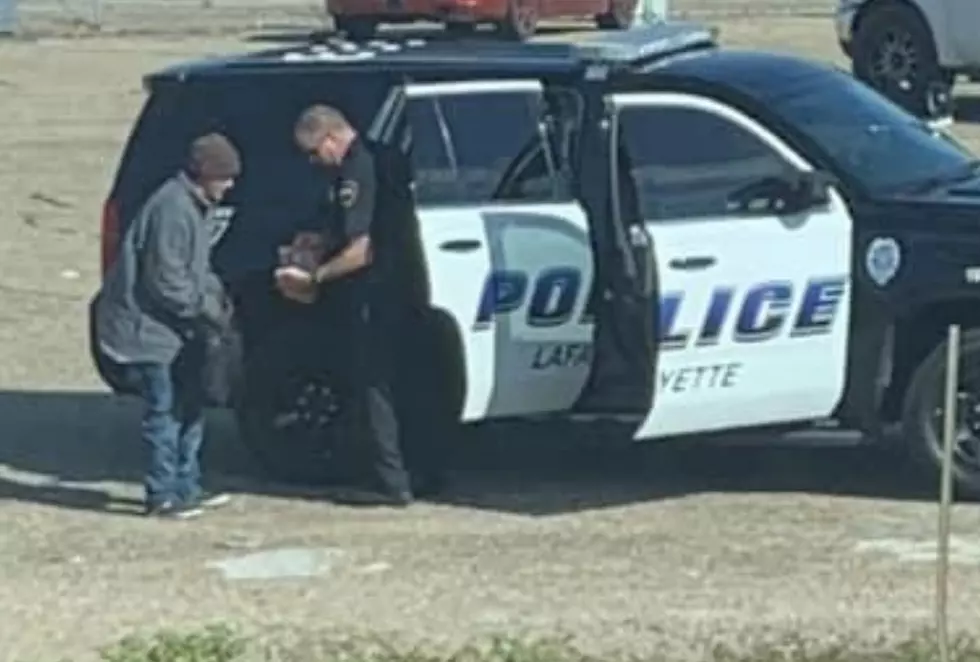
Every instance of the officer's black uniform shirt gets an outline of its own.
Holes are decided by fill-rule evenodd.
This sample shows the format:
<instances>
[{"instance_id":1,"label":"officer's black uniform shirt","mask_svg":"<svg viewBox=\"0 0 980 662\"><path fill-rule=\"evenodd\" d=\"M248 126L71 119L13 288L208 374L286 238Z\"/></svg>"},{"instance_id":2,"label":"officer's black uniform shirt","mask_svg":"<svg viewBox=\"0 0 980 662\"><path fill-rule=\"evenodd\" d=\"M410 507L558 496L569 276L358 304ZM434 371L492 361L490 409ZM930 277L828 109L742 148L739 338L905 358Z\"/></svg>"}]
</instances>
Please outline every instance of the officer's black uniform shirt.
<instances>
[{"instance_id":1,"label":"officer's black uniform shirt","mask_svg":"<svg viewBox=\"0 0 980 662\"><path fill-rule=\"evenodd\" d=\"M374 157L366 144L360 137L356 137L338 168L329 192L331 212L328 216L325 229L328 251L328 259L332 259L358 238L368 234L375 244L375 214L378 183ZM382 266L375 261L366 267L326 284L323 291L331 290L345 298L364 301L369 294L370 286Z\"/></svg>"}]
</instances>

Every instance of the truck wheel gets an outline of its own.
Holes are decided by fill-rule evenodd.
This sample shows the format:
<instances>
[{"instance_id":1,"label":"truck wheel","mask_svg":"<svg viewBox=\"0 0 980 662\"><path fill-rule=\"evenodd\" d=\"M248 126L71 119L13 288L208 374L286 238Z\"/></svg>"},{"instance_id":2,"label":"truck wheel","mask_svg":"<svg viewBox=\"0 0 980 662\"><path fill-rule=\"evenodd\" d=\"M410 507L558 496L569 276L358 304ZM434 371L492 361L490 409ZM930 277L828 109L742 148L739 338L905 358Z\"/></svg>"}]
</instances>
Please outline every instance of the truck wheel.
<instances>
[{"instance_id":1,"label":"truck wheel","mask_svg":"<svg viewBox=\"0 0 980 662\"><path fill-rule=\"evenodd\" d=\"M610 0L608 10L604 13L596 15L595 20L598 28L602 30L611 30L626 29L630 27L633 21L633 13L636 3L629 0Z\"/></svg>"},{"instance_id":2,"label":"truck wheel","mask_svg":"<svg viewBox=\"0 0 980 662\"><path fill-rule=\"evenodd\" d=\"M941 68L932 35L929 28L914 9L903 4L888 4L873 11L863 19L853 41L852 71L855 76L913 114L923 118L936 118L950 114L953 75Z\"/></svg>"},{"instance_id":3,"label":"truck wheel","mask_svg":"<svg viewBox=\"0 0 980 662\"><path fill-rule=\"evenodd\" d=\"M335 16L334 21L335 29L346 34L350 39L367 39L373 36L377 28L377 22L371 19L360 17L339 17Z\"/></svg>"},{"instance_id":4,"label":"truck wheel","mask_svg":"<svg viewBox=\"0 0 980 662\"><path fill-rule=\"evenodd\" d=\"M537 0L509 0L507 14L504 20L497 24L499 31L507 38L522 41L527 40L535 34L537 26L538 16Z\"/></svg>"},{"instance_id":5,"label":"truck wheel","mask_svg":"<svg viewBox=\"0 0 980 662\"><path fill-rule=\"evenodd\" d=\"M945 373L947 343L944 339L915 369L906 392L903 404L902 431L911 458L931 479L933 485L938 485L942 461ZM957 437L955 441L953 469L955 489L960 496L974 499L980 497L980 329L965 330L961 337L961 352L957 412Z\"/></svg>"}]
</instances>

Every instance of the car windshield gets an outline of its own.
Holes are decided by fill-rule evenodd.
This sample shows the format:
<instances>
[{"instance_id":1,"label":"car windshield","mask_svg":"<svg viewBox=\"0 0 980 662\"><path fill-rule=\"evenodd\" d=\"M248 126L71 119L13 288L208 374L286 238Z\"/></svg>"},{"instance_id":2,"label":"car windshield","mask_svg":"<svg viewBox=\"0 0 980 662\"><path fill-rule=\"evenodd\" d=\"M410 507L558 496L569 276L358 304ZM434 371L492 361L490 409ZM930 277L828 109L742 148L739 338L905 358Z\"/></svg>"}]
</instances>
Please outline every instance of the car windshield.
<instances>
[{"instance_id":1,"label":"car windshield","mask_svg":"<svg viewBox=\"0 0 980 662\"><path fill-rule=\"evenodd\" d=\"M922 188L966 178L976 172L976 157L943 132L935 130L845 73L834 70L803 79L794 89L766 101L768 107L824 150L840 169L853 177L871 193L883 193Z\"/></svg>"}]
</instances>

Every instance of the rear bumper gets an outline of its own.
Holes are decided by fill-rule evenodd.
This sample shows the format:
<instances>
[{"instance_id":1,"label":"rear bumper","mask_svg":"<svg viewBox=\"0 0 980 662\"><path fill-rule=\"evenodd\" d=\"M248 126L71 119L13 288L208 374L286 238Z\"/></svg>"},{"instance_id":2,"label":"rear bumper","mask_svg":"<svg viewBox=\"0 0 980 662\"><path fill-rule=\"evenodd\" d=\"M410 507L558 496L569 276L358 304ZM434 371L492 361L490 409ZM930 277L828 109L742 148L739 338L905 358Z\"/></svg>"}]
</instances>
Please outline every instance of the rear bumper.
<instances>
[{"instance_id":1,"label":"rear bumper","mask_svg":"<svg viewBox=\"0 0 980 662\"><path fill-rule=\"evenodd\" d=\"M461 21L494 21L503 20L507 13L507 0L325 0L326 12L334 16L347 16L370 17L380 21L402 21L425 20L444 21L448 20Z\"/></svg>"}]
</instances>

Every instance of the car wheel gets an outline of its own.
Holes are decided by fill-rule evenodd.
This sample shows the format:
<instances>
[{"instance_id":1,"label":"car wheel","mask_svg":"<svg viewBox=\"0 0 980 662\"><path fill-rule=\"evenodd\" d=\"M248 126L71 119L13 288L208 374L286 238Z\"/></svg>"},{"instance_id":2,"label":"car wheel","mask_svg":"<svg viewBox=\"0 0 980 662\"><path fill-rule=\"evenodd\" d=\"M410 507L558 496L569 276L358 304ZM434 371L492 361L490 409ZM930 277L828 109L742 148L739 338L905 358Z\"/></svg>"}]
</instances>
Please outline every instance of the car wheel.
<instances>
[{"instance_id":1,"label":"car wheel","mask_svg":"<svg viewBox=\"0 0 980 662\"><path fill-rule=\"evenodd\" d=\"M360 17L334 17L334 23L336 30L345 33L349 38L356 39L366 39L373 36L377 28L377 22L371 19Z\"/></svg>"},{"instance_id":2,"label":"car wheel","mask_svg":"<svg viewBox=\"0 0 980 662\"><path fill-rule=\"evenodd\" d=\"M626 29L631 26L636 3L629 0L610 0L608 9L605 13L599 14L594 18L599 29L606 30Z\"/></svg>"},{"instance_id":3,"label":"car wheel","mask_svg":"<svg viewBox=\"0 0 980 662\"><path fill-rule=\"evenodd\" d=\"M321 485L340 479L339 470L350 463L345 463L341 441L347 437L345 416L349 409L346 395L328 371L302 371L292 362L284 360L284 353L269 348L285 346L280 343L270 344L248 353L245 363L243 389L235 410L240 439L250 451L264 473L274 480L292 484Z\"/></svg>"},{"instance_id":4,"label":"car wheel","mask_svg":"<svg viewBox=\"0 0 980 662\"><path fill-rule=\"evenodd\" d=\"M945 370L947 343L944 339L916 368L910 381L903 403L902 431L911 459L937 486L942 464L944 413ZM968 330L962 334L958 393L956 435L953 459L953 472L955 488L960 496L974 499L980 497L980 330Z\"/></svg>"},{"instance_id":5,"label":"car wheel","mask_svg":"<svg viewBox=\"0 0 980 662\"><path fill-rule=\"evenodd\" d=\"M933 118L948 115L950 111L953 75L941 68L932 36L928 27L914 9L904 5L890 4L874 11L864 18L854 38L852 68L855 76L915 115L926 118Z\"/></svg>"},{"instance_id":6,"label":"car wheel","mask_svg":"<svg viewBox=\"0 0 980 662\"><path fill-rule=\"evenodd\" d=\"M505 37L522 41L530 38L535 34L538 20L538 10L536 0L509 0L507 14L504 20L498 24L498 28Z\"/></svg>"}]
</instances>

